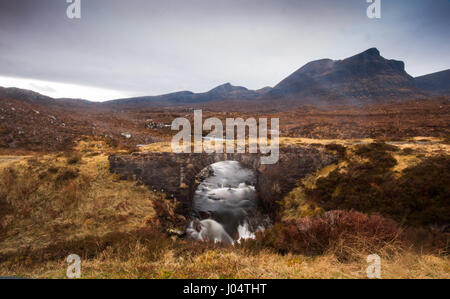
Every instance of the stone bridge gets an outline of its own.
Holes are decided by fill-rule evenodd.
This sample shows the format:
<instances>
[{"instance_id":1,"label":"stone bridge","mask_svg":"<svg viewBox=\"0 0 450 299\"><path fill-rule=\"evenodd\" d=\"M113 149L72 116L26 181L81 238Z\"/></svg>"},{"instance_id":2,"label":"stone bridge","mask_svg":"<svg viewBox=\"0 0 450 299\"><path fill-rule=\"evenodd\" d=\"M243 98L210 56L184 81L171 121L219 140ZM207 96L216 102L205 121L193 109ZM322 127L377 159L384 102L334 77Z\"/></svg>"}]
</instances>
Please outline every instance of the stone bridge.
<instances>
[{"instance_id":1,"label":"stone bridge","mask_svg":"<svg viewBox=\"0 0 450 299\"><path fill-rule=\"evenodd\" d=\"M211 154L179 154L164 152L135 153L128 155L113 155L109 157L110 167L111 172L121 175L121 179L139 180L152 189L163 190L169 197L173 196L181 203L180 212L186 215L190 211L192 199L199 181L198 176L202 169L216 162L231 160L240 162L246 167L254 170L257 178L257 184L256 188L263 210L269 213L274 211L274 203L294 188L300 179L328 165L337 161L337 157L320 148L308 147L280 148L280 157L278 163L271 165L261 165L259 154L241 154L237 153Z\"/></svg>"}]
</instances>

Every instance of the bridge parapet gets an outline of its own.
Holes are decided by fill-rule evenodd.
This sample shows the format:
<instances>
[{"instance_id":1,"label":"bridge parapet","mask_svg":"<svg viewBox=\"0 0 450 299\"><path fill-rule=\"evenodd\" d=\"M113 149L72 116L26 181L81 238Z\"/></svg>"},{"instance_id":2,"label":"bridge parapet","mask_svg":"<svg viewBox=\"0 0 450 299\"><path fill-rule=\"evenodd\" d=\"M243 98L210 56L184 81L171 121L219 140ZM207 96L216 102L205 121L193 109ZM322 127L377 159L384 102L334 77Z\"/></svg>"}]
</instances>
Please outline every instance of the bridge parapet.
<instances>
[{"instance_id":1,"label":"bridge parapet","mask_svg":"<svg viewBox=\"0 0 450 299\"><path fill-rule=\"evenodd\" d=\"M182 213L188 213L195 190L199 182L197 178L202 169L216 162L231 160L240 162L246 167L254 170L257 176L257 191L263 207L267 212L273 210L275 203L296 186L297 182L302 178L324 167L337 161L337 157L320 148L306 147L291 147L287 148L280 148L280 158L277 164L269 165L260 164L260 154L243 154L235 153L213 154L180 154L160 152L134 153L130 155L113 155L109 157L110 167L111 172L118 174L124 179L133 179L141 181L151 189L164 192L169 196L176 198L181 204Z\"/></svg>"}]
</instances>

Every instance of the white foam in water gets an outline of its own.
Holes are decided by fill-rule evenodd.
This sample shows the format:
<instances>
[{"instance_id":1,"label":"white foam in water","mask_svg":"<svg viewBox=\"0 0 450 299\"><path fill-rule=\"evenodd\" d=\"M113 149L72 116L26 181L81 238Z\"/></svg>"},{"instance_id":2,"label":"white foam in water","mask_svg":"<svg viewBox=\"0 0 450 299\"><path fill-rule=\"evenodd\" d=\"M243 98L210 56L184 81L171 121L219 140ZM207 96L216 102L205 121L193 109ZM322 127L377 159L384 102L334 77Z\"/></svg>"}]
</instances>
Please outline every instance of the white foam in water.
<instances>
[{"instance_id":1,"label":"white foam in water","mask_svg":"<svg viewBox=\"0 0 450 299\"><path fill-rule=\"evenodd\" d=\"M255 234L250 231L248 222L245 221L243 225L239 225L238 228L239 237L237 242L240 243L241 240L249 239L253 239L255 238Z\"/></svg>"},{"instance_id":2,"label":"white foam in water","mask_svg":"<svg viewBox=\"0 0 450 299\"><path fill-rule=\"evenodd\" d=\"M257 199L255 187L256 179L253 171L242 167L241 163L234 161L224 161L210 165L214 174L206 178L198 187L195 193L193 203L193 215L194 219L202 213L210 214L215 219L195 220L190 223L186 231L189 237L196 240L205 241L225 242L233 244L233 235L238 241L244 239L255 238L255 234L251 230L250 226L247 220L256 210L257 206Z\"/></svg>"},{"instance_id":3,"label":"white foam in water","mask_svg":"<svg viewBox=\"0 0 450 299\"><path fill-rule=\"evenodd\" d=\"M237 241L239 244L241 240L251 239L255 239L256 237L255 233L258 232L262 232L265 230L264 226L260 225L260 227L259 225L255 232L251 232L250 227L247 221L243 221L245 222L243 224L238 226L238 230L239 236Z\"/></svg>"},{"instance_id":4,"label":"white foam in water","mask_svg":"<svg viewBox=\"0 0 450 299\"><path fill-rule=\"evenodd\" d=\"M221 242L232 244L235 242L233 240L224 229L222 225L214 220L210 219L206 219L199 221L201 227L199 233L194 227L194 221L191 222L188 227L187 230L188 235L192 238L199 241L213 241L214 243Z\"/></svg>"}]
</instances>

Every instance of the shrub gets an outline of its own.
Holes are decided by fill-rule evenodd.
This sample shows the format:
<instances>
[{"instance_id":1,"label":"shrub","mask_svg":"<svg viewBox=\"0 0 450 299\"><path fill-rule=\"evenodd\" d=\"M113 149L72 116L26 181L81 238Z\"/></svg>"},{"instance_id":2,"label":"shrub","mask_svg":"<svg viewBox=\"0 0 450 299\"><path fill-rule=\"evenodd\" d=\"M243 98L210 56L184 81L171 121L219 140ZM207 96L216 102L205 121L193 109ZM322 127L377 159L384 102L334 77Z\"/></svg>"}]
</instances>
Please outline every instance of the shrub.
<instances>
[{"instance_id":1,"label":"shrub","mask_svg":"<svg viewBox=\"0 0 450 299\"><path fill-rule=\"evenodd\" d=\"M10 209L10 205L7 200L7 194L4 189L0 190L0 228L1 226L2 217L9 212Z\"/></svg>"},{"instance_id":2,"label":"shrub","mask_svg":"<svg viewBox=\"0 0 450 299\"><path fill-rule=\"evenodd\" d=\"M73 153L69 155L66 160L67 162L67 164L71 165L79 163L82 159L82 156L78 153Z\"/></svg>"},{"instance_id":3,"label":"shrub","mask_svg":"<svg viewBox=\"0 0 450 299\"><path fill-rule=\"evenodd\" d=\"M343 146L339 144L333 143L331 144L327 144L325 147L327 150L334 151L337 153L340 159L345 159L346 157L346 147Z\"/></svg>"},{"instance_id":4,"label":"shrub","mask_svg":"<svg viewBox=\"0 0 450 299\"><path fill-rule=\"evenodd\" d=\"M405 216L410 224L417 225L424 225L433 224L444 225L450 223L450 156L438 156L426 159L421 163L413 167L406 168L403 172L403 175L391 186L396 205L404 211Z\"/></svg>"},{"instance_id":5,"label":"shrub","mask_svg":"<svg viewBox=\"0 0 450 299\"><path fill-rule=\"evenodd\" d=\"M405 233L405 238L410 244L416 248L422 253L427 253L441 255L448 255L450 252L450 233L444 232L440 229L433 226L425 228L424 227L414 228L410 228L406 229Z\"/></svg>"},{"instance_id":6,"label":"shrub","mask_svg":"<svg viewBox=\"0 0 450 299\"><path fill-rule=\"evenodd\" d=\"M361 155L367 155L369 158L371 153L393 151L395 152L399 150L398 147L381 142L375 142L369 144L359 145L356 150L356 154Z\"/></svg>"},{"instance_id":7,"label":"shrub","mask_svg":"<svg viewBox=\"0 0 450 299\"><path fill-rule=\"evenodd\" d=\"M371 162L362 164L354 162L350 163L346 172L332 171L329 176L318 180L315 188L306 190L307 199L317 203L326 210L342 209L347 210L355 210L366 213L378 213L392 218L396 221L416 226L421 225L435 224L442 225L450 223L450 171L450 157L445 156L426 158L421 164L404 169L402 176L398 177L390 170L382 169L374 166Z\"/></svg>"},{"instance_id":8,"label":"shrub","mask_svg":"<svg viewBox=\"0 0 450 299\"><path fill-rule=\"evenodd\" d=\"M48 167L47 172L50 174L56 174L59 170L59 168L55 166L51 165L53 166Z\"/></svg>"},{"instance_id":9,"label":"shrub","mask_svg":"<svg viewBox=\"0 0 450 299\"><path fill-rule=\"evenodd\" d=\"M79 174L79 170L75 168L64 168L66 169L62 169L62 170L56 178L56 181L65 181L76 178Z\"/></svg>"},{"instance_id":10,"label":"shrub","mask_svg":"<svg viewBox=\"0 0 450 299\"><path fill-rule=\"evenodd\" d=\"M414 150L411 148L404 148L401 153L401 154L406 155L410 155L414 153Z\"/></svg>"},{"instance_id":11,"label":"shrub","mask_svg":"<svg viewBox=\"0 0 450 299\"><path fill-rule=\"evenodd\" d=\"M106 136L105 139L105 143L106 143L108 147L115 148L119 145L119 144L118 140L113 138L114 137L108 136Z\"/></svg>"},{"instance_id":12,"label":"shrub","mask_svg":"<svg viewBox=\"0 0 450 299\"><path fill-rule=\"evenodd\" d=\"M388 151L396 151L400 150L397 147L383 143L372 143L367 145L361 145L356 148L355 153L357 155L369 159L369 163L372 168L377 171L385 171L395 166L397 162Z\"/></svg>"},{"instance_id":13,"label":"shrub","mask_svg":"<svg viewBox=\"0 0 450 299\"><path fill-rule=\"evenodd\" d=\"M127 259L131 258L132 250L132 246L138 243L144 246L145 250L142 255L149 260L157 260L168 248L171 242L165 235L155 228L146 227L130 232L114 232L108 233L102 236L89 236L79 239L56 242L44 248L37 249L25 248L9 254L0 255L0 263L25 257L29 257L33 262L40 263L51 260L58 260L63 259L72 253L76 253L84 259L94 258L99 256L104 251L108 249L109 251L122 259Z\"/></svg>"},{"instance_id":14,"label":"shrub","mask_svg":"<svg viewBox=\"0 0 450 299\"><path fill-rule=\"evenodd\" d=\"M185 226L186 220L182 215L177 214L178 202L175 200L171 200L167 199L162 196L153 199L153 206L157 215L159 221L159 225L166 230L170 228L176 228Z\"/></svg>"},{"instance_id":15,"label":"shrub","mask_svg":"<svg viewBox=\"0 0 450 299\"><path fill-rule=\"evenodd\" d=\"M265 233L258 236L259 242L280 252L285 253L289 252L294 253L314 255L323 254L330 251L336 254L339 258L346 259L350 257L351 251L356 250L359 252L373 252L397 241L401 232L396 223L392 220L384 218L378 215L367 215L359 212L334 210L336 211L330 211L319 217L311 217L285 221L277 224L272 228L267 230Z\"/></svg>"},{"instance_id":16,"label":"shrub","mask_svg":"<svg viewBox=\"0 0 450 299\"><path fill-rule=\"evenodd\" d=\"M76 169L68 168L62 168L56 177L55 180L55 186L60 187L65 184L69 181L78 177L79 175L79 170L75 168Z\"/></svg>"},{"instance_id":17,"label":"shrub","mask_svg":"<svg viewBox=\"0 0 450 299\"><path fill-rule=\"evenodd\" d=\"M27 171L25 171L25 174L19 172L11 168L8 168L3 170L1 174L0 187L0 197L3 197L10 204L14 202L17 203L25 203L28 198L39 188L39 182L35 180L31 174Z\"/></svg>"}]
</instances>

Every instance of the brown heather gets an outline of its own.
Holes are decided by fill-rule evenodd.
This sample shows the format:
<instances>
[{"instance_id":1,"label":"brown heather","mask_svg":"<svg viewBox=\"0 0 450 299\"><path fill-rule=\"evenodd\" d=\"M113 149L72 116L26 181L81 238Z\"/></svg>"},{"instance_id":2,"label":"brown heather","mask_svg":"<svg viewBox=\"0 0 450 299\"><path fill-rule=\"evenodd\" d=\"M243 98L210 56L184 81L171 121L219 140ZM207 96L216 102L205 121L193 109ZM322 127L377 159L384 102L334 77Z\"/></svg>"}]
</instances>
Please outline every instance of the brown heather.
<instances>
[{"instance_id":1,"label":"brown heather","mask_svg":"<svg viewBox=\"0 0 450 299\"><path fill-rule=\"evenodd\" d=\"M273 227L258 235L256 240L248 240L234 246L191 242L166 232L183 229L184 217L175 213L176 201L168 200L164 194L151 191L137 182L123 181L109 172L107 154L116 150L103 141L98 141L87 138L70 152L5 159L0 165L0 276L55 278L65 278L67 266L65 259L69 254L76 253L82 257L82 278L365 278L366 258L367 254L378 254L382 258L382 278L450 278L450 263L448 255L449 234L427 226L412 228L404 226L384 215L347 210L327 209L317 197L310 196L310 192L322 187L321 180L326 179L334 172L346 175L353 160L362 163L370 162L373 153L376 157L386 157L386 166L378 167L376 171L392 171L392 156L400 168L393 174L400 178L409 173L412 166L425 167L430 155L425 146L414 148L407 156L414 155L414 159L408 159L400 152L377 145L371 146L367 154L338 140L331 141L296 139L283 140L287 143L302 143L333 144L327 150L339 152L342 160L299 182L299 186L281 200L278 219ZM76 162L70 163L73 156L77 157Z\"/></svg>"}]
</instances>

